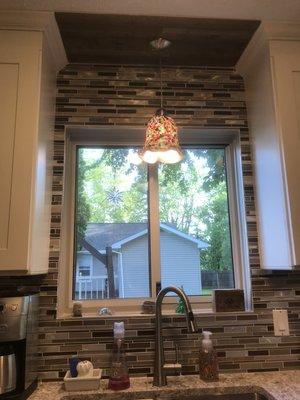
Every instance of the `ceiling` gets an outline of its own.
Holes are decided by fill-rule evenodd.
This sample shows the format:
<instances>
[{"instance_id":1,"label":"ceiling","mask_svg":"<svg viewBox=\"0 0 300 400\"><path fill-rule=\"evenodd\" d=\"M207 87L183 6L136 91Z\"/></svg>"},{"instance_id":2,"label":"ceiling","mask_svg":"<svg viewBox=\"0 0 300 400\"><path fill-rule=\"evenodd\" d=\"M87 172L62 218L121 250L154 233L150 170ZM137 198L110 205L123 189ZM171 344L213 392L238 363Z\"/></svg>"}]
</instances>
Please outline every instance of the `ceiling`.
<instances>
[{"instance_id":1,"label":"ceiling","mask_svg":"<svg viewBox=\"0 0 300 400\"><path fill-rule=\"evenodd\" d=\"M172 45L168 48L160 52L163 64L174 65L195 66L199 65L229 67L235 65L253 34L259 25L259 21L243 20L209 19L158 17L141 16L68 13L56 13L56 17L69 62L117 64L158 64L158 52L151 48L150 41L156 38L162 37L171 41Z\"/></svg>"},{"instance_id":2,"label":"ceiling","mask_svg":"<svg viewBox=\"0 0 300 400\"><path fill-rule=\"evenodd\" d=\"M300 0L0 0L0 9L5 10L26 10L88 13L107 14L134 15L162 16L179 17L208 18L242 19L253 20L300 21Z\"/></svg>"}]
</instances>

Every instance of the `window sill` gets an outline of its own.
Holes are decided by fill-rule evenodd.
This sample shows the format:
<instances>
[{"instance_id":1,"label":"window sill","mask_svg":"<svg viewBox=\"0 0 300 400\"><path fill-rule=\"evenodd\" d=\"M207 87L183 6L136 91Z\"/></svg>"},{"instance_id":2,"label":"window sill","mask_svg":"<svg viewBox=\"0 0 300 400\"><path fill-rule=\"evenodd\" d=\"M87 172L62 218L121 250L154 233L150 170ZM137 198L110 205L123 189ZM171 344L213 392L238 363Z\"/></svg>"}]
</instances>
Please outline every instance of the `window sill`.
<instances>
[{"instance_id":1,"label":"window sill","mask_svg":"<svg viewBox=\"0 0 300 400\"><path fill-rule=\"evenodd\" d=\"M58 320L75 320L82 321L80 320L99 319L106 319L127 318L139 318L144 319L151 318L155 317L155 314L144 314L140 312L128 311L119 311L114 313L110 315L99 315L95 312L84 312L82 317L75 317L71 314L67 313L62 314L57 317ZM195 316L203 316L207 317L214 316L230 316L249 315L253 315L253 310L240 311L230 312L214 312L212 308L202 309L197 309L197 308L193 311ZM185 314L179 314L172 311L167 310L162 312L163 317L185 317Z\"/></svg>"}]
</instances>

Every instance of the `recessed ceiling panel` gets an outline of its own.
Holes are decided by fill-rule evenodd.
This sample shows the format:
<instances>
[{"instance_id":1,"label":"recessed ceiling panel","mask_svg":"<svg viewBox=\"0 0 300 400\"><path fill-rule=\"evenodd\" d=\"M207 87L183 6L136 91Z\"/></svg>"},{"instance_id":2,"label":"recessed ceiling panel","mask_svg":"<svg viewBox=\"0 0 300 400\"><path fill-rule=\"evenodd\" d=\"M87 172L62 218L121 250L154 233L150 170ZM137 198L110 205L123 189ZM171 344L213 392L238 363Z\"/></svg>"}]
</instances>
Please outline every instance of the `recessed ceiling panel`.
<instances>
[{"instance_id":1,"label":"recessed ceiling panel","mask_svg":"<svg viewBox=\"0 0 300 400\"><path fill-rule=\"evenodd\" d=\"M56 17L65 47L69 62L89 63L122 64L157 64L158 60L157 51L153 50L149 44L154 39L162 37L171 41L172 45L161 52L164 64L188 66L212 66L229 67L235 65L256 29L259 25L259 21L246 20L202 19L112 15L65 13L56 13Z\"/></svg>"}]
</instances>

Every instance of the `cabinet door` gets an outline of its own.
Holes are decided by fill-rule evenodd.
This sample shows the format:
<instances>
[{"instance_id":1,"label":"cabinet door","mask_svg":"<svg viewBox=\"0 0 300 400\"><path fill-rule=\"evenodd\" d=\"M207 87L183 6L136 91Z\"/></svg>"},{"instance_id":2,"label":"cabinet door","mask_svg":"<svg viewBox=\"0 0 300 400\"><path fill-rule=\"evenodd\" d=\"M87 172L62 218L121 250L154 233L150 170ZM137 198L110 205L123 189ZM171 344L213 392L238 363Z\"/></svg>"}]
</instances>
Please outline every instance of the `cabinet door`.
<instances>
[{"instance_id":1,"label":"cabinet door","mask_svg":"<svg viewBox=\"0 0 300 400\"><path fill-rule=\"evenodd\" d=\"M293 265L300 265L300 164L300 157L299 153L300 149L300 42L295 42L285 43L279 42L272 45L273 58L273 68L274 82L275 102L280 141L282 161L284 168L286 210L288 221L290 240L291 254Z\"/></svg>"},{"instance_id":2,"label":"cabinet door","mask_svg":"<svg viewBox=\"0 0 300 400\"><path fill-rule=\"evenodd\" d=\"M7 31L2 30L0 34L0 138L0 163L1 185L0 208L0 271L26 271L28 267L29 241L31 201L35 147L38 130L39 90L40 60L41 41L39 32L29 32Z\"/></svg>"}]
</instances>

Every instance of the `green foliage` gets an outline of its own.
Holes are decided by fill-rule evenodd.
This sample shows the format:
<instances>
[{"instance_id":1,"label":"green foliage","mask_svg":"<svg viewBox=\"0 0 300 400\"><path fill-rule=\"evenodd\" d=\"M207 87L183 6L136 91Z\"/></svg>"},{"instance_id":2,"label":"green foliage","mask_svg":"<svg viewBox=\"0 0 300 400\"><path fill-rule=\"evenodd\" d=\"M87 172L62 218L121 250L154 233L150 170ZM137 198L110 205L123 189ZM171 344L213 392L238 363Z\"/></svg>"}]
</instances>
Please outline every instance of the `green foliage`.
<instances>
[{"instance_id":1,"label":"green foliage","mask_svg":"<svg viewBox=\"0 0 300 400\"><path fill-rule=\"evenodd\" d=\"M217 270L221 271L226 270L232 270L232 262L231 247L229 226L228 213L228 203L225 182L221 182L213 188L213 192L205 206L201 211L201 219L206 226L205 239L210 244L209 248L202 251L200 255L201 257L201 263L202 269L209 270Z\"/></svg>"},{"instance_id":2,"label":"green foliage","mask_svg":"<svg viewBox=\"0 0 300 400\"><path fill-rule=\"evenodd\" d=\"M89 162L86 169L86 192L88 192L89 201L91 212L91 217L90 221L104 223L141 222L147 220L147 172L145 166L136 166L127 162L127 158L129 150L125 149L105 149L103 152L99 151L98 158ZM129 177L130 173L134 176Z\"/></svg>"},{"instance_id":3,"label":"green foliage","mask_svg":"<svg viewBox=\"0 0 300 400\"><path fill-rule=\"evenodd\" d=\"M185 232L203 240L210 244L209 249L200 251L201 268L207 270L230 270L232 266L231 248L228 215L228 207L225 164L224 159L224 149L209 149L191 149L185 150L185 157L183 162L173 165L161 164L158 169L160 206L160 220L172 225L181 231ZM147 222L148 198L147 169L145 164L136 165L130 162L131 149L99 149L93 157L84 157L84 149L79 152L78 185L78 215L77 219L78 229L81 233L85 232L87 222L115 223L138 222Z\"/></svg>"},{"instance_id":4,"label":"green foliage","mask_svg":"<svg viewBox=\"0 0 300 400\"><path fill-rule=\"evenodd\" d=\"M203 179L200 169L196 167L191 157L194 154L190 151L184 151L184 162L173 165L169 165L163 164L159 166L159 186L160 208L160 218L162 222L167 222L182 231L188 234L194 234L198 224L197 215L200 209L197 200L199 193L202 189Z\"/></svg>"},{"instance_id":5,"label":"green foliage","mask_svg":"<svg viewBox=\"0 0 300 400\"><path fill-rule=\"evenodd\" d=\"M181 297L178 300L178 302L176 306L175 311L178 314L184 314L185 312L185 306L183 301ZM182 291L183 290L183 286L181 286Z\"/></svg>"},{"instance_id":6,"label":"green foliage","mask_svg":"<svg viewBox=\"0 0 300 400\"><path fill-rule=\"evenodd\" d=\"M203 150L203 154L206 158L207 165L209 169L209 171L203 182L203 189L207 191L211 189L215 188L220 184L226 180L225 159L224 151L220 151L220 149L209 149Z\"/></svg>"},{"instance_id":7,"label":"green foliage","mask_svg":"<svg viewBox=\"0 0 300 400\"><path fill-rule=\"evenodd\" d=\"M114 170L112 171L116 171L120 169L126 164L126 160L129 152L129 150L122 148L114 148L112 149L106 149L103 154L102 158L102 162L103 162L108 166L109 166Z\"/></svg>"},{"instance_id":8,"label":"green foliage","mask_svg":"<svg viewBox=\"0 0 300 400\"><path fill-rule=\"evenodd\" d=\"M87 224L90 220L91 213L91 209L85 190L85 184L87 165L83 158L81 149L78 151L77 170L77 199L76 210L77 208L76 221L77 233L84 237L87 228Z\"/></svg>"}]
</instances>

